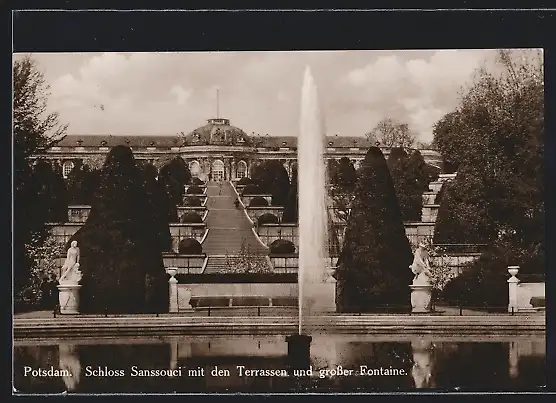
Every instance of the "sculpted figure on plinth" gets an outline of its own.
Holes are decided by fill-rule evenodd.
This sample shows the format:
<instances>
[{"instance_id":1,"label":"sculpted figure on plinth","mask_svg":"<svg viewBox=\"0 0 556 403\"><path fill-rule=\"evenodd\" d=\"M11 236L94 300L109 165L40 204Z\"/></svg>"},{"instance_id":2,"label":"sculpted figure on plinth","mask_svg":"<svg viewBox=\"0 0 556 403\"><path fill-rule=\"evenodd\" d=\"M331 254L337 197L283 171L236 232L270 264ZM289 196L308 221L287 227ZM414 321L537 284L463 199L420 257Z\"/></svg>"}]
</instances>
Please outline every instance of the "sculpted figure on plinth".
<instances>
[{"instance_id":1,"label":"sculpted figure on plinth","mask_svg":"<svg viewBox=\"0 0 556 403\"><path fill-rule=\"evenodd\" d=\"M420 243L417 248L414 255L414 259L412 264L410 268L415 275L413 281L413 285L430 285L430 264L429 255L425 244Z\"/></svg>"},{"instance_id":2,"label":"sculpted figure on plinth","mask_svg":"<svg viewBox=\"0 0 556 403\"><path fill-rule=\"evenodd\" d=\"M61 285L62 284L66 283L77 284L82 279L82 275L79 269L79 264L80 252L77 246L77 241L72 241L71 246L68 250L66 259L64 264L62 268L63 273L59 281Z\"/></svg>"}]
</instances>

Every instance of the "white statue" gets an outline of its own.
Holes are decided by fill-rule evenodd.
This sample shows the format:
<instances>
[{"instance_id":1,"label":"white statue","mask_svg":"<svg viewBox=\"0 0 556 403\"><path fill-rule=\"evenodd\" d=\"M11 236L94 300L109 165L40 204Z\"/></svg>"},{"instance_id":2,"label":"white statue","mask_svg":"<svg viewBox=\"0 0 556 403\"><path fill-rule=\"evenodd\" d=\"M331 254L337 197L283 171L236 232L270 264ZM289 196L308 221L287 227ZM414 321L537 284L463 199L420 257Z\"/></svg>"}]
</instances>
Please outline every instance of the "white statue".
<instances>
[{"instance_id":1,"label":"white statue","mask_svg":"<svg viewBox=\"0 0 556 403\"><path fill-rule=\"evenodd\" d=\"M413 360L414 364L412 368L412 376L414 380L416 388L427 388L434 387L432 374L433 368L432 347L432 343L425 341L419 341L415 342L412 342L413 356Z\"/></svg>"},{"instance_id":2,"label":"white statue","mask_svg":"<svg viewBox=\"0 0 556 403\"><path fill-rule=\"evenodd\" d=\"M413 281L413 285L430 285L430 268L429 256L428 252L424 243L420 243L417 248L414 255L414 259L412 264L410 268L415 275Z\"/></svg>"},{"instance_id":3,"label":"white statue","mask_svg":"<svg viewBox=\"0 0 556 403\"><path fill-rule=\"evenodd\" d=\"M82 275L79 269L80 250L77 246L77 241L72 241L71 246L68 250L66 260L61 270L65 270L59 281L61 285L70 283L75 284L79 283L82 277Z\"/></svg>"},{"instance_id":4,"label":"white statue","mask_svg":"<svg viewBox=\"0 0 556 403\"><path fill-rule=\"evenodd\" d=\"M72 391L76 389L78 385L80 380L81 370L81 364L76 349L75 345L69 345L64 343L59 345L59 366L61 370L66 370L69 372L69 376L67 375L62 376L64 382L68 390Z\"/></svg>"}]
</instances>

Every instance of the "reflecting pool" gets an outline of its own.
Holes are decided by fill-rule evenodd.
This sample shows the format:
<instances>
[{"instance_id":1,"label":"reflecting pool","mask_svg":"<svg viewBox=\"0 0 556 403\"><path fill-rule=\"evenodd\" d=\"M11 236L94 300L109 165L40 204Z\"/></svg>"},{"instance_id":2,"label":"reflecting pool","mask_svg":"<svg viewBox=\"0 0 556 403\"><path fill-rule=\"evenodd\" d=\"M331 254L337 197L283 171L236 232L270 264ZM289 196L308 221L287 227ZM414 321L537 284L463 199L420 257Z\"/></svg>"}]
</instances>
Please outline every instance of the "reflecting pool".
<instances>
[{"instance_id":1,"label":"reflecting pool","mask_svg":"<svg viewBox=\"0 0 556 403\"><path fill-rule=\"evenodd\" d=\"M287 346L284 336L233 336L229 337L183 336L91 339L71 340L14 340L14 386L18 393L140 393L251 392L255 393L306 392L366 392L426 390L431 389L473 391L506 390L537 390L545 385L546 367L545 361L546 349L544 336L472 339L462 337L406 336L387 337L359 335L314 335L311 347L311 375L299 377L288 371Z\"/></svg>"}]
</instances>

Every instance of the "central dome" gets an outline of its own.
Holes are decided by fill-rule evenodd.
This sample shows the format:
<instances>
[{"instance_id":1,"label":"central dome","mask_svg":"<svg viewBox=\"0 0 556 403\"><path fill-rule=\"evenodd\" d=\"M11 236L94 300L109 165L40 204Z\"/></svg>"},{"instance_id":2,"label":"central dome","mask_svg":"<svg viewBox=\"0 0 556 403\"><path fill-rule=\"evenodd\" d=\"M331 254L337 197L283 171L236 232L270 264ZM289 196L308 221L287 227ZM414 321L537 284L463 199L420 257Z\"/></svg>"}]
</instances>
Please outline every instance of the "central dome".
<instances>
[{"instance_id":1,"label":"central dome","mask_svg":"<svg viewBox=\"0 0 556 403\"><path fill-rule=\"evenodd\" d=\"M230 125L230 120L222 118L214 118L212 119L208 119L207 124L196 129L188 134L184 138L184 145L225 145L248 146L251 144L251 140L247 134L242 130L236 127Z\"/></svg>"}]
</instances>

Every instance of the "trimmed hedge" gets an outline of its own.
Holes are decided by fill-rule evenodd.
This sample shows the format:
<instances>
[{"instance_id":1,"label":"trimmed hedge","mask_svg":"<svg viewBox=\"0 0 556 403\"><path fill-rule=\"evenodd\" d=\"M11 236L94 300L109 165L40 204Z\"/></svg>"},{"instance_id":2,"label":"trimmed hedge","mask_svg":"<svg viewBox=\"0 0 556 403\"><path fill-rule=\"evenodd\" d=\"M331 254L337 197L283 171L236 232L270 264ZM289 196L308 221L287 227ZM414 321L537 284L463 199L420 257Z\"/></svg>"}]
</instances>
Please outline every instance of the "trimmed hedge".
<instances>
[{"instance_id":1,"label":"trimmed hedge","mask_svg":"<svg viewBox=\"0 0 556 403\"><path fill-rule=\"evenodd\" d=\"M294 254L296 251L295 245L290 241L282 239L278 239L273 242L270 246L270 253L273 254Z\"/></svg>"},{"instance_id":2,"label":"trimmed hedge","mask_svg":"<svg viewBox=\"0 0 556 403\"><path fill-rule=\"evenodd\" d=\"M261 192L260 187L256 185L251 183L251 184L246 185L242 192L243 195L254 195L261 194Z\"/></svg>"},{"instance_id":3,"label":"trimmed hedge","mask_svg":"<svg viewBox=\"0 0 556 403\"><path fill-rule=\"evenodd\" d=\"M263 197L257 196L252 199L249 204L249 207L268 207L269 205L268 201Z\"/></svg>"},{"instance_id":4,"label":"trimmed hedge","mask_svg":"<svg viewBox=\"0 0 556 403\"><path fill-rule=\"evenodd\" d=\"M200 186L205 185L205 181L204 183L200 178L196 177L192 177L191 181L190 182L191 185L196 186L194 185Z\"/></svg>"},{"instance_id":5,"label":"trimmed hedge","mask_svg":"<svg viewBox=\"0 0 556 403\"><path fill-rule=\"evenodd\" d=\"M279 218L274 215L270 213L266 213L262 215L257 219L257 223L258 225L271 224L278 224L279 222Z\"/></svg>"},{"instance_id":6,"label":"trimmed hedge","mask_svg":"<svg viewBox=\"0 0 556 403\"><path fill-rule=\"evenodd\" d=\"M184 224L191 223L203 223L202 218L198 213L194 212L187 212L181 217L180 222Z\"/></svg>"},{"instance_id":7,"label":"trimmed hedge","mask_svg":"<svg viewBox=\"0 0 556 403\"><path fill-rule=\"evenodd\" d=\"M203 253L201 244L196 240L191 238L187 238L180 241L178 248L178 252L181 254L198 255Z\"/></svg>"},{"instance_id":8,"label":"trimmed hedge","mask_svg":"<svg viewBox=\"0 0 556 403\"><path fill-rule=\"evenodd\" d=\"M237 184L240 185L249 185L253 184L253 183L252 179L248 177L243 177L245 178L240 179Z\"/></svg>"},{"instance_id":9,"label":"trimmed hedge","mask_svg":"<svg viewBox=\"0 0 556 403\"><path fill-rule=\"evenodd\" d=\"M203 194L203 190L201 187L194 185L188 188L186 193L190 195L199 195Z\"/></svg>"},{"instance_id":10,"label":"trimmed hedge","mask_svg":"<svg viewBox=\"0 0 556 403\"><path fill-rule=\"evenodd\" d=\"M190 197L185 197L184 204L184 206L193 207L201 207L202 205L202 201L199 197L193 196L188 196Z\"/></svg>"}]
</instances>

